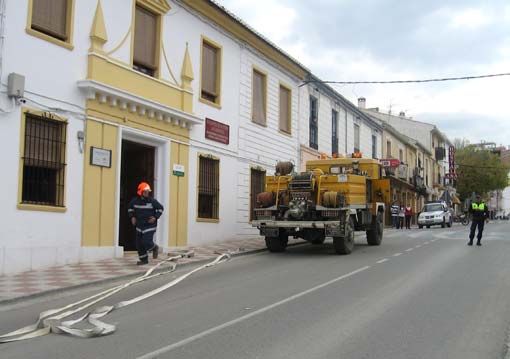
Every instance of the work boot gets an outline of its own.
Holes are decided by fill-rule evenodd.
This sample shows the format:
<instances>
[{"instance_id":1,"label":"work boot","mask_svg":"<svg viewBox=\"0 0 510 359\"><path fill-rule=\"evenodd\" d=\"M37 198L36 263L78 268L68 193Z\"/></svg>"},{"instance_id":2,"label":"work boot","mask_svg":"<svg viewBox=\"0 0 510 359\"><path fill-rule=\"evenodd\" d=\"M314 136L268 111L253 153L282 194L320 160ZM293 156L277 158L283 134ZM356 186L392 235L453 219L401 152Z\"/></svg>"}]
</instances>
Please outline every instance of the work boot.
<instances>
[{"instance_id":1,"label":"work boot","mask_svg":"<svg viewBox=\"0 0 510 359\"><path fill-rule=\"evenodd\" d=\"M153 259L157 259L158 258L159 250L159 246L157 245L155 245L152 250L152 253Z\"/></svg>"},{"instance_id":2,"label":"work boot","mask_svg":"<svg viewBox=\"0 0 510 359\"><path fill-rule=\"evenodd\" d=\"M481 244L482 246L481 241L477 241L476 245L479 246L481 246Z\"/></svg>"},{"instance_id":3,"label":"work boot","mask_svg":"<svg viewBox=\"0 0 510 359\"><path fill-rule=\"evenodd\" d=\"M473 241L471 240L470 240L467 245L470 246L472 246L473 245Z\"/></svg>"},{"instance_id":4,"label":"work boot","mask_svg":"<svg viewBox=\"0 0 510 359\"><path fill-rule=\"evenodd\" d=\"M140 265L144 265L148 264L148 259L146 258L147 259L142 260L144 259L137 261L137 263L135 264Z\"/></svg>"}]
</instances>

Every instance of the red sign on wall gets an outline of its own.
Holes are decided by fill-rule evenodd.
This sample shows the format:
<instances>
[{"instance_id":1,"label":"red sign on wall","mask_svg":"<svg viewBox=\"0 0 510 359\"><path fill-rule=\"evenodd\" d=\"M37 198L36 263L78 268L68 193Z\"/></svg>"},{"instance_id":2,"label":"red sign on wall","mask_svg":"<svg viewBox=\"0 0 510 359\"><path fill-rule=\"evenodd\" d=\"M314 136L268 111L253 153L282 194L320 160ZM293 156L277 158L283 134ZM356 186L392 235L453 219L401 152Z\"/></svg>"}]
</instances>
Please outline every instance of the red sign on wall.
<instances>
[{"instance_id":1,"label":"red sign on wall","mask_svg":"<svg viewBox=\"0 0 510 359\"><path fill-rule=\"evenodd\" d=\"M219 122L213 120L206 117L205 128L205 138L228 145L229 143L229 126Z\"/></svg>"},{"instance_id":2,"label":"red sign on wall","mask_svg":"<svg viewBox=\"0 0 510 359\"><path fill-rule=\"evenodd\" d=\"M380 159L380 162L383 167L387 167L394 168L399 167L400 163L401 162L397 159Z\"/></svg>"}]
</instances>

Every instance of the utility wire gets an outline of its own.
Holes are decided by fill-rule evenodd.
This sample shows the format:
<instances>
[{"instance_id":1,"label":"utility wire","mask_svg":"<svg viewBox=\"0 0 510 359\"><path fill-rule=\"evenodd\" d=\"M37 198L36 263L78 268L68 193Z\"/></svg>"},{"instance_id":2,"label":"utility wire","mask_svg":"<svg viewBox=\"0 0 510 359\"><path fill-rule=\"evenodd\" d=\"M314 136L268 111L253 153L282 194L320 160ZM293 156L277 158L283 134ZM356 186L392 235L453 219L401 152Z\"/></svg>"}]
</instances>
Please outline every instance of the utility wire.
<instances>
[{"instance_id":1,"label":"utility wire","mask_svg":"<svg viewBox=\"0 0 510 359\"><path fill-rule=\"evenodd\" d=\"M299 87L303 86L310 83L336 84L391 84L414 83L441 82L448 81L453 81L466 80L486 78L508 76L510 76L510 73L500 73L498 74L493 74L473 76L454 77L440 78L431 79L413 80L402 80L380 81L333 81L313 80L309 80L302 83Z\"/></svg>"}]
</instances>

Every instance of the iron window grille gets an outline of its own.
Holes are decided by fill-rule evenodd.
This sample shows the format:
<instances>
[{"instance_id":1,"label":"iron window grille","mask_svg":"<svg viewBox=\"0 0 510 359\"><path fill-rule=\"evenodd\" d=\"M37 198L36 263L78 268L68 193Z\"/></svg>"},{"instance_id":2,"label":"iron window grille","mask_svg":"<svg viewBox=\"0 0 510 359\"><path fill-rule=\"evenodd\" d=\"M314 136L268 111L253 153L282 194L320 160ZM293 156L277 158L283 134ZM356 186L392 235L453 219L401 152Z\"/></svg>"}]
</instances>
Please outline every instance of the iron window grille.
<instances>
[{"instance_id":1,"label":"iron window grille","mask_svg":"<svg viewBox=\"0 0 510 359\"><path fill-rule=\"evenodd\" d=\"M44 205L60 207L64 207L65 181L65 176L66 160L65 156L67 123L55 120L45 115L41 116L27 113L25 121L24 148L22 160L23 164L22 193L21 203L26 204Z\"/></svg>"},{"instance_id":2,"label":"iron window grille","mask_svg":"<svg viewBox=\"0 0 510 359\"><path fill-rule=\"evenodd\" d=\"M219 160L213 158L201 156L199 159L199 177L198 200L198 217L205 219L219 219Z\"/></svg>"}]
</instances>

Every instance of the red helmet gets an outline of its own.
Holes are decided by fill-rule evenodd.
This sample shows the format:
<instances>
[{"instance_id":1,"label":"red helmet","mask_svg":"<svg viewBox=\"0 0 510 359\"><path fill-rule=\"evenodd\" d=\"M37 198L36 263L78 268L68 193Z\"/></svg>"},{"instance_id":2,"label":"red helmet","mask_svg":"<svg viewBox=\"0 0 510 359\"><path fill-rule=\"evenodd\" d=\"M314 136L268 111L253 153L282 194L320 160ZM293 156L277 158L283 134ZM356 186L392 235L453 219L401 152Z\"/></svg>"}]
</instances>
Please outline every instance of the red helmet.
<instances>
[{"instance_id":1,"label":"red helmet","mask_svg":"<svg viewBox=\"0 0 510 359\"><path fill-rule=\"evenodd\" d=\"M151 191L151 188L149 184L145 182L141 182L138 186L137 194L140 196L142 195L142 192L146 190Z\"/></svg>"}]
</instances>

